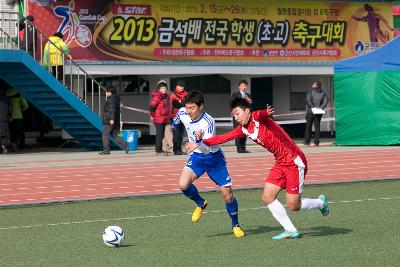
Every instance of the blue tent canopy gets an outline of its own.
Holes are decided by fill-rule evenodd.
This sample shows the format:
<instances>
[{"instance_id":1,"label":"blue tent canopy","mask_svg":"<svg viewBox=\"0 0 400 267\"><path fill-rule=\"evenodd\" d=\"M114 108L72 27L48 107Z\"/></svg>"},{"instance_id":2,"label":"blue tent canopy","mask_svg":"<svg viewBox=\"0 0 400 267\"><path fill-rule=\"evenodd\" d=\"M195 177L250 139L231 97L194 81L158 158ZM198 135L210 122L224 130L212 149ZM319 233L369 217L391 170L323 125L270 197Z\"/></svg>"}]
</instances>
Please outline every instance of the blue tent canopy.
<instances>
[{"instance_id":1,"label":"blue tent canopy","mask_svg":"<svg viewBox=\"0 0 400 267\"><path fill-rule=\"evenodd\" d=\"M339 61L334 64L334 73L355 72L384 71L385 70L400 70L400 35L398 37L392 40L380 48L364 55L359 56Z\"/></svg>"}]
</instances>

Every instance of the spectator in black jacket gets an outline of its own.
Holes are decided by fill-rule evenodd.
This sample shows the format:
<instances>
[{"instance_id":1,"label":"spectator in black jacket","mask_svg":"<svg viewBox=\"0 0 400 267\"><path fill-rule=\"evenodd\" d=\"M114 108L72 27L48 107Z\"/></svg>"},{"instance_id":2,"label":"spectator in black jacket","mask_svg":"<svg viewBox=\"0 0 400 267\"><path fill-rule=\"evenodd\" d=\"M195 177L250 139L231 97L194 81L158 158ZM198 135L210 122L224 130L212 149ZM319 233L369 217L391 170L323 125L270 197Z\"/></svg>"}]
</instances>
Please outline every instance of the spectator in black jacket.
<instances>
[{"instance_id":1,"label":"spectator in black jacket","mask_svg":"<svg viewBox=\"0 0 400 267\"><path fill-rule=\"evenodd\" d=\"M102 120L103 118L103 130L102 135L103 147L103 151L98 154L105 155L110 154L110 135L120 143L124 148L127 154L129 152L127 143L123 142L122 138L118 136L120 125L120 97L116 94L116 90L113 86L106 89L106 93L107 99L104 106Z\"/></svg>"},{"instance_id":2,"label":"spectator in black jacket","mask_svg":"<svg viewBox=\"0 0 400 267\"><path fill-rule=\"evenodd\" d=\"M233 100L233 98L243 98L247 100L250 104L252 104L252 100L250 94L246 92L248 88L248 82L245 80L241 80L238 85L238 87L239 91L233 93L232 96L231 100ZM237 152L240 153L249 153L249 152L246 148L246 137L242 138L239 138L235 139L235 144L237 148ZM234 128L238 126L239 124L233 118L233 126Z\"/></svg>"},{"instance_id":3,"label":"spectator in black jacket","mask_svg":"<svg viewBox=\"0 0 400 267\"><path fill-rule=\"evenodd\" d=\"M315 134L314 143L317 147L319 145L320 129L320 124L322 116L326 107L328 103L328 99L326 94L321 88L321 81L314 81L312 85L312 89L307 93L306 98L306 123L304 145L310 145L311 132L313 123L315 128Z\"/></svg>"}]
</instances>

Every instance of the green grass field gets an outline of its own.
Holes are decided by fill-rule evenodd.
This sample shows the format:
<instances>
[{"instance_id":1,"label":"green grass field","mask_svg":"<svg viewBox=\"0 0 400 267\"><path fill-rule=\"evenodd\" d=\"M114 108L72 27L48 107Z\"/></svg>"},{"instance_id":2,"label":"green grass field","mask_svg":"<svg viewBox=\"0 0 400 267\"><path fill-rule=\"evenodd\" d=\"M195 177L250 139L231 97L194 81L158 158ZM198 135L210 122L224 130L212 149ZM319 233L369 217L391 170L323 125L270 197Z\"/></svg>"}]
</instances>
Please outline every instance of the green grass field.
<instances>
[{"instance_id":1,"label":"green grass field","mask_svg":"<svg viewBox=\"0 0 400 267\"><path fill-rule=\"evenodd\" d=\"M262 205L260 198L261 190L245 190L235 191L240 207L240 221L248 236L237 240L231 235L230 222L225 211L225 206L219 193L203 193L209 202L207 212L198 224L191 224L191 213L194 207L193 203L182 195L172 195L111 200L88 201L62 204L8 208L0 208L0 266L399 266L400 258L400 245L398 228L400 224L400 180L316 186L306 186L304 196L317 197L322 191L328 195L332 213L327 217L321 216L320 211L289 213L294 223L303 233L303 239L275 241L270 238L274 235L280 233L281 229L271 215ZM126 238L123 248L106 248L102 241L101 235L104 228L112 224L118 224L125 230Z\"/></svg>"}]
</instances>

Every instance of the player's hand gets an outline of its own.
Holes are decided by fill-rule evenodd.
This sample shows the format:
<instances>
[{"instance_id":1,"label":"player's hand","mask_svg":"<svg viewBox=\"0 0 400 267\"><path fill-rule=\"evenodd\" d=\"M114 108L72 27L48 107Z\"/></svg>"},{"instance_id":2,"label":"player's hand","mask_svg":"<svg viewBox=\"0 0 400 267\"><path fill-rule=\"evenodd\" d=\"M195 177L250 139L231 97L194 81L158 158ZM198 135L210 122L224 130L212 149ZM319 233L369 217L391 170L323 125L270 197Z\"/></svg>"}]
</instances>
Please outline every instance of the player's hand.
<instances>
[{"instance_id":1,"label":"player's hand","mask_svg":"<svg viewBox=\"0 0 400 267\"><path fill-rule=\"evenodd\" d=\"M188 153L189 153L198 148L198 144L195 142L188 142L185 144L185 148L187 152Z\"/></svg>"},{"instance_id":2,"label":"player's hand","mask_svg":"<svg viewBox=\"0 0 400 267\"><path fill-rule=\"evenodd\" d=\"M269 117L272 117L272 115L274 112L274 111L273 107L267 104L267 108L266 109Z\"/></svg>"},{"instance_id":3,"label":"player's hand","mask_svg":"<svg viewBox=\"0 0 400 267\"><path fill-rule=\"evenodd\" d=\"M199 130L200 131L195 132L196 138L196 140L202 140L203 136L203 132Z\"/></svg>"},{"instance_id":4,"label":"player's hand","mask_svg":"<svg viewBox=\"0 0 400 267\"><path fill-rule=\"evenodd\" d=\"M114 120L110 120L110 125L114 125Z\"/></svg>"}]
</instances>

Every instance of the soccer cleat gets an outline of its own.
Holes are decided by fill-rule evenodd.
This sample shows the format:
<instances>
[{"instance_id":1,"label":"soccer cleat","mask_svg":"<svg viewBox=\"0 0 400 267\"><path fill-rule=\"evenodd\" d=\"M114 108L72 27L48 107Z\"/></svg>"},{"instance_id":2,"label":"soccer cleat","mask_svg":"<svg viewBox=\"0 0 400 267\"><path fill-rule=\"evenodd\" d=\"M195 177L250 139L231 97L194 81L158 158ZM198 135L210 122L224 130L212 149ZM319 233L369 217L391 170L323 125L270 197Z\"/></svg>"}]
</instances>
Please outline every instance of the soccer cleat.
<instances>
[{"instance_id":1,"label":"soccer cleat","mask_svg":"<svg viewBox=\"0 0 400 267\"><path fill-rule=\"evenodd\" d=\"M240 237L244 237L245 235L245 234L240 225L237 225L232 228L232 229L234 236L240 238Z\"/></svg>"},{"instance_id":2,"label":"soccer cleat","mask_svg":"<svg viewBox=\"0 0 400 267\"><path fill-rule=\"evenodd\" d=\"M323 206L324 207L320 208L321 213L323 216L327 216L329 214L330 210L328 204L328 200L326 195L322 194L318 197L322 202L323 200Z\"/></svg>"},{"instance_id":3,"label":"soccer cleat","mask_svg":"<svg viewBox=\"0 0 400 267\"><path fill-rule=\"evenodd\" d=\"M297 230L293 232L284 231L283 233L282 233L278 235L272 237L273 240L279 240L288 239L297 238L301 238L301 233Z\"/></svg>"},{"instance_id":4,"label":"soccer cleat","mask_svg":"<svg viewBox=\"0 0 400 267\"><path fill-rule=\"evenodd\" d=\"M202 207L196 207L192 215L192 222L198 222L202 216L202 212L204 211L208 204L209 203L205 200L204 199L204 203Z\"/></svg>"}]
</instances>

